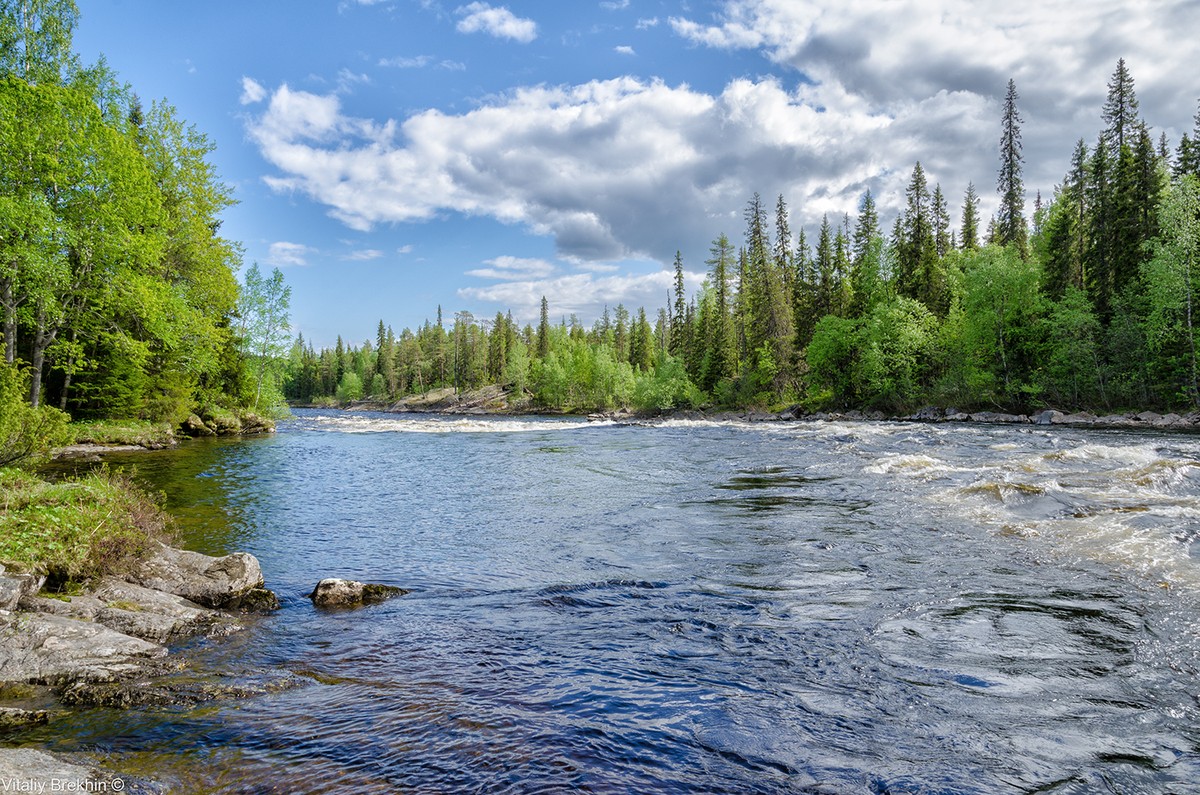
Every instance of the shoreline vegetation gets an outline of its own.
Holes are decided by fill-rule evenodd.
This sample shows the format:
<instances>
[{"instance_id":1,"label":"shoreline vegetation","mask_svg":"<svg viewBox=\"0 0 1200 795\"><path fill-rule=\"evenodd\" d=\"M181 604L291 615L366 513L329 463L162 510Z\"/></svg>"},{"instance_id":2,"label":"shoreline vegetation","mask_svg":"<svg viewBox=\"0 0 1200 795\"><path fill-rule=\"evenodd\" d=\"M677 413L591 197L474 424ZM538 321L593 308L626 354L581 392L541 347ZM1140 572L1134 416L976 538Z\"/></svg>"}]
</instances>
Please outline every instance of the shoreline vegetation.
<instances>
[{"instance_id":1,"label":"shoreline vegetation","mask_svg":"<svg viewBox=\"0 0 1200 795\"><path fill-rule=\"evenodd\" d=\"M80 11L72 0L50 3L0 3L0 314L0 737L0 781L27 790L118 791L111 776L40 749L21 748L23 727L51 720L61 707L158 705L262 692L276 683L231 684L216 673L189 671L186 660L167 652L167 643L195 634L219 636L236 630L250 613L278 606L253 557L238 553L215 559L174 548L170 518L126 476L106 469L54 482L39 478L36 467L53 456L95 458L110 451L170 448L183 438L268 433L282 405L278 364L287 347L289 291L278 270L265 276L255 263L243 268L241 245L220 235L222 212L235 202L210 160L215 145L164 100L146 106L104 61L84 65L71 46Z\"/></svg>"},{"instance_id":2,"label":"shoreline vegetation","mask_svg":"<svg viewBox=\"0 0 1200 795\"><path fill-rule=\"evenodd\" d=\"M1027 211L1017 87L1009 80L999 127L998 212L983 218L975 185L966 180L958 227L952 223L948 194L918 161L903 194L878 204L869 190L862 193L856 216L802 218L780 194L773 209L757 192L744 206L742 240L721 234L712 240L700 291L688 295L682 254L675 254L673 291L660 309L607 307L589 328L576 314L556 316L544 295L536 324L500 311L490 320L462 310L398 333L380 319L374 339L318 349L298 335L284 364L283 393L294 404L394 402L441 387L470 392L491 383L525 396L532 410L588 411L694 409L706 404L737 411L799 405L805 412L856 411L903 415L928 405L1028 415L1051 409L1108 416L1147 411L1184 413L1200 409L1200 328L1194 312L1200 278L1200 111L1175 147L1140 119L1133 77L1119 59L1099 114L1102 130L1096 142L1076 141L1063 182L1036 195L1031 214ZM897 208L889 229L879 207Z\"/></svg>"}]
</instances>

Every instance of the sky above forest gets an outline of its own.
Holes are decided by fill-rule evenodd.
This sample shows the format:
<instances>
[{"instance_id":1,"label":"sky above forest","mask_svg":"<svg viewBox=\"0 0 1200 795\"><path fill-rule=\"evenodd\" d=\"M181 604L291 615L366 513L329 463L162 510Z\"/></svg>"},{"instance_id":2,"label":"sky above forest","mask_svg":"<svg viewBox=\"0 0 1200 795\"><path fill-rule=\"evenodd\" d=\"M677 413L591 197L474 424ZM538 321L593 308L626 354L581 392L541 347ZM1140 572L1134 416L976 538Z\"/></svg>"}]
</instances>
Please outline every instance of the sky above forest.
<instances>
[{"instance_id":1,"label":"sky above forest","mask_svg":"<svg viewBox=\"0 0 1200 795\"><path fill-rule=\"evenodd\" d=\"M746 202L757 191L771 210L782 193L791 211L792 228L814 234L826 212L836 224L870 190L889 229L916 161L946 193L955 227L968 181L977 187L985 217L994 210L1002 99L1011 77L1020 95L1028 215L1039 190L1047 200L1066 172L1076 140L1095 141L1108 79L1123 56L1134 79L1142 117L1174 147L1197 113L1200 6L1195 0L980 0L839 0L604 0L477 2L422 0L218 0L190 4L155 0L78 0L81 16L74 45L86 63L102 56L147 104L165 98L217 146L212 160L241 203L226 212L222 233L244 244L246 262L281 269L292 288L292 326L317 346L373 339L379 319L399 332L433 318L439 304L448 320L462 310L484 319L509 310L521 323L536 322L541 295L547 296L554 320L576 313L589 326L606 306L646 307L651 317L667 300L676 250L682 254L690 291L700 287L711 242L721 233L741 242Z\"/></svg>"}]
</instances>

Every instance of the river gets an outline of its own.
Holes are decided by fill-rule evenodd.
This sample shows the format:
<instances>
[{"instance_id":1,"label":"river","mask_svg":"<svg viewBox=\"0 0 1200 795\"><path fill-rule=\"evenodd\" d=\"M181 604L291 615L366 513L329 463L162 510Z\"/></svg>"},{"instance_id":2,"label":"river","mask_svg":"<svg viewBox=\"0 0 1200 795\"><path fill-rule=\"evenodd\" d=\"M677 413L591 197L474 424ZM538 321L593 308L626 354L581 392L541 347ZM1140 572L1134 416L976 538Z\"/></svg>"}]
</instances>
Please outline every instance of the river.
<instances>
[{"instance_id":1,"label":"river","mask_svg":"<svg viewBox=\"0 0 1200 795\"><path fill-rule=\"evenodd\" d=\"M233 680L288 674L296 685L253 698L164 710L77 712L32 737L56 749L100 752L116 768L141 772L188 792L305 792L1178 793L1200 790L1200 475L1200 436L1034 427L887 423L719 423L674 421L645 426L539 418L473 418L302 411L268 439L202 442L126 459L180 521L183 545L214 554L245 549L258 557L284 608L233 638L184 645L193 665L225 669ZM303 596L326 575L399 585L412 594L354 611L319 612Z\"/></svg>"}]
</instances>

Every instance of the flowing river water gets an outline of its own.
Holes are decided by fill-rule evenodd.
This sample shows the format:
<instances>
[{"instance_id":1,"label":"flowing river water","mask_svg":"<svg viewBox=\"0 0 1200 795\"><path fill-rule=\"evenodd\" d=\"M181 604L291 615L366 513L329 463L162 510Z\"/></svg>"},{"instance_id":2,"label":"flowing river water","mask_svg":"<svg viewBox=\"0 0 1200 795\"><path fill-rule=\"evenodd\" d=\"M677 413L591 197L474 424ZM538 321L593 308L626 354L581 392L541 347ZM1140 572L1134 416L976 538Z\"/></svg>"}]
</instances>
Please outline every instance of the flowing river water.
<instances>
[{"instance_id":1,"label":"flowing river water","mask_svg":"<svg viewBox=\"0 0 1200 795\"><path fill-rule=\"evenodd\" d=\"M269 439L199 443L127 459L180 520L184 545L214 554L245 549L258 557L284 608L232 638L186 644L191 664L225 671L232 680L288 674L295 685L252 698L173 709L77 712L29 738L57 749L90 751L186 792L277 792L1180 793L1200 791L1200 510L1200 436L1033 427L883 423L723 423L670 421L649 427L539 418L504 419L302 411ZM317 611L303 595L326 575L399 585L412 594L354 611Z\"/></svg>"}]
</instances>

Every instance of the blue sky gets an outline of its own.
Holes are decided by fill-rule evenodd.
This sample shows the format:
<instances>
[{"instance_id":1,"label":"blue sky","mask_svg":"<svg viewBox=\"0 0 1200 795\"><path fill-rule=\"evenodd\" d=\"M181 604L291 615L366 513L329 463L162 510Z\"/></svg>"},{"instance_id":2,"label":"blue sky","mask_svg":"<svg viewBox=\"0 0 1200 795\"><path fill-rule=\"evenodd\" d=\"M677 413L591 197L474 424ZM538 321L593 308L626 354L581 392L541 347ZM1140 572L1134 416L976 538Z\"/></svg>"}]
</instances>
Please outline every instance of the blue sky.
<instances>
[{"instance_id":1,"label":"blue sky","mask_svg":"<svg viewBox=\"0 0 1200 795\"><path fill-rule=\"evenodd\" d=\"M510 309L521 322L533 322L543 293L556 317L575 312L588 324L608 305L654 310L665 302L675 250L682 251L691 289L699 286L709 245L722 232L740 241L744 205L756 190L772 206L781 192L792 210L792 228L816 229L825 213L840 219L870 188L889 228L916 160L948 195L955 224L967 182L974 182L988 213L994 205L1000 101L1010 76L1020 92L1029 203L1038 189L1048 197L1064 172L1076 139L1095 140L1107 81L1122 56L1133 73L1144 119L1174 145L1192 126L1200 89L1199 4L1191 0L1137 2L843 0L837 4L790 0L588 0L572 2L438 2L431 0L219 0L189 4L155 0L78 0L81 17L74 44L87 63L102 55L147 103L164 97L216 144L214 163L241 203L226 213L223 234L244 243L246 261L281 268L292 287L292 325L318 346L373 338L379 319L399 330L431 318L440 303L447 318L464 309L484 318Z\"/></svg>"}]
</instances>

